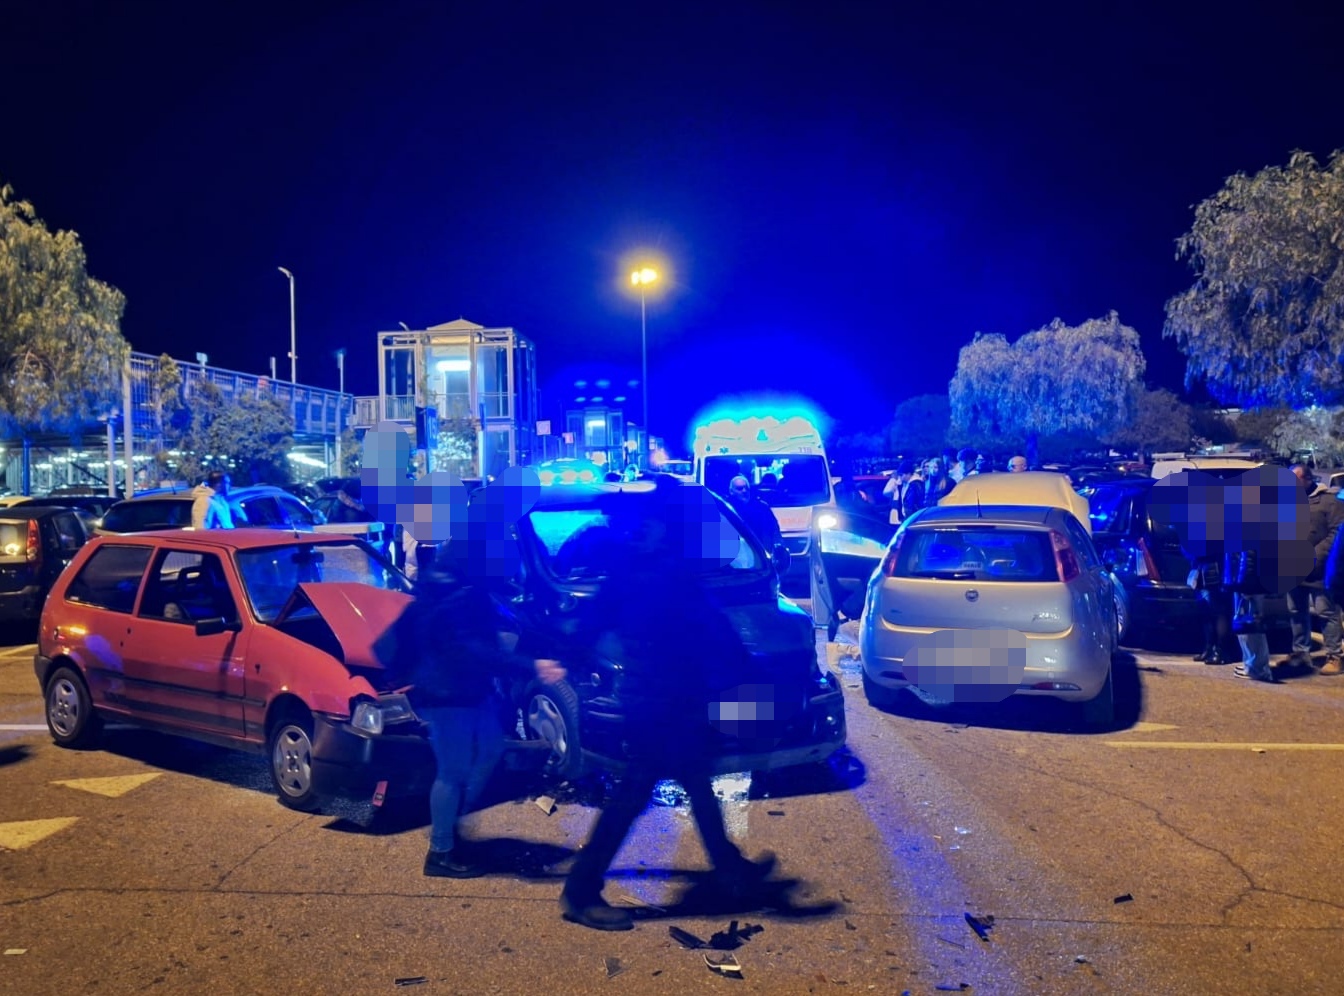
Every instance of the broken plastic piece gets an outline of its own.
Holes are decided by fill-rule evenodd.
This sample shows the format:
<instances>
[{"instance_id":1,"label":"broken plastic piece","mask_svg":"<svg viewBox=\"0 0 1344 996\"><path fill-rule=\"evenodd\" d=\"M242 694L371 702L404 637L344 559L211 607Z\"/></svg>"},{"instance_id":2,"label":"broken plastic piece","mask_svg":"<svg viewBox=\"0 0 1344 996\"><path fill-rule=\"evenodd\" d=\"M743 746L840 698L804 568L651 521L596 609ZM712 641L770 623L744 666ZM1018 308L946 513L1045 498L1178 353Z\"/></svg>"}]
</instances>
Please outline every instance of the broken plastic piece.
<instances>
[{"instance_id":1,"label":"broken plastic piece","mask_svg":"<svg viewBox=\"0 0 1344 996\"><path fill-rule=\"evenodd\" d=\"M993 929L994 923L994 917L985 915L977 916L965 912L964 917L967 923L982 941L987 942L990 940L989 935L989 931Z\"/></svg>"},{"instance_id":2,"label":"broken plastic piece","mask_svg":"<svg viewBox=\"0 0 1344 996\"><path fill-rule=\"evenodd\" d=\"M942 983L935 986L936 990L941 991L964 991L970 988L969 984L964 983Z\"/></svg>"},{"instance_id":3,"label":"broken plastic piece","mask_svg":"<svg viewBox=\"0 0 1344 996\"><path fill-rule=\"evenodd\" d=\"M381 780L376 784L372 799L372 805L375 807L381 807L385 801L388 785L387 780Z\"/></svg>"},{"instance_id":4,"label":"broken plastic piece","mask_svg":"<svg viewBox=\"0 0 1344 996\"><path fill-rule=\"evenodd\" d=\"M556 810L556 803L555 799L549 796L541 796L535 799L536 804L545 814L550 815Z\"/></svg>"},{"instance_id":5,"label":"broken plastic piece","mask_svg":"<svg viewBox=\"0 0 1344 996\"><path fill-rule=\"evenodd\" d=\"M1089 964L1089 959L1085 956L1079 955L1074 958L1075 963L1082 964Z\"/></svg>"},{"instance_id":6,"label":"broken plastic piece","mask_svg":"<svg viewBox=\"0 0 1344 996\"><path fill-rule=\"evenodd\" d=\"M716 932L711 936L708 946L717 950L734 950L741 946L743 942L764 929L761 925L747 924L739 928L737 920L732 920L725 931Z\"/></svg>"},{"instance_id":7,"label":"broken plastic piece","mask_svg":"<svg viewBox=\"0 0 1344 996\"><path fill-rule=\"evenodd\" d=\"M687 805L689 801L686 791L676 780L662 780L657 783L652 794L652 799L655 804L670 807L675 807Z\"/></svg>"},{"instance_id":8,"label":"broken plastic piece","mask_svg":"<svg viewBox=\"0 0 1344 996\"><path fill-rule=\"evenodd\" d=\"M609 957L605 959L606 978L612 978L620 974L626 969L619 958Z\"/></svg>"},{"instance_id":9,"label":"broken plastic piece","mask_svg":"<svg viewBox=\"0 0 1344 996\"><path fill-rule=\"evenodd\" d=\"M668 931L670 936L676 941L684 947L692 950L704 948L708 946L705 942L696 936L676 926L669 926Z\"/></svg>"},{"instance_id":10,"label":"broken plastic piece","mask_svg":"<svg viewBox=\"0 0 1344 996\"><path fill-rule=\"evenodd\" d=\"M1263 754L1267 753L1266 748L1258 747L1253 747L1252 751L1259 754Z\"/></svg>"},{"instance_id":11,"label":"broken plastic piece","mask_svg":"<svg viewBox=\"0 0 1344 996\"><path fill-rule=\"evenodd\" d=\"M394 984L399 987L404 987L428 983L428 977L420 976L416 977L408 977L398 978L394 980Z\"/></svg>"},{"instance_id":12,"label":"broken plastic piece","mask_svg":"<svg viewBox=\"0 0 1344 996\"><path fill-rule=\"evenodd\" d=\"M1116 904L1126 903L1134 900L1132 894L1127 893L1122 895L1115 897L1113 901Z\"/></svg>"},{"instance_id":13,"label":"broken plastic piece","mask_svg":"<svg viewBox=\"0 0 1344 996\"><path fill-rule=\"evenodd\" d=\"M713 971L728 975L741 977L742 967L733 954L712 954L706 953L704 957L706 965Z\"/></svg>"},{"instance_id":14,"label":"broken plastic piece","mask_svg":"<svg viewBox=\"0 0 1344 996\"><path fill-rule=\"evenodd\" d=\"M27 949L15 948L4 949L3 955L8 956L12 956L27 954Z\"/></svg>"}]
</instances>

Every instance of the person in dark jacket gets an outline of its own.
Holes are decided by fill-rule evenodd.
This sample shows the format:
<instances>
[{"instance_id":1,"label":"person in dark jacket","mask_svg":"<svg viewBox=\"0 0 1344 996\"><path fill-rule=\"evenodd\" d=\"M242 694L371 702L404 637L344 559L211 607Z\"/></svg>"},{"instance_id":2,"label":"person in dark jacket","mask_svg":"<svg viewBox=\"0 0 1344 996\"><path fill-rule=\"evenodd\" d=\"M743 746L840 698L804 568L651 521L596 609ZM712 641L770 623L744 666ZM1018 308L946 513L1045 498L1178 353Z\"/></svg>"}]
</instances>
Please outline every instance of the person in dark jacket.
<instances>
[{"instance_id":1,"label":"person in dark jacket","mask_svg":"<svg viewBox=\"0 0 1344 996\"><path fill-rule=\"evenodd\" d=\"M955 487L956 482L948 475L945 464L941 458L935 457L928 460L925 486L924 507L933 507Z\"/></svg>"},{"instance_id":2,"label":"person in dark jacket","mask_svg":"<svg viewBox=\"0 0 1344 996\"><path fill-rule=\"evenodd\" d=\"M401 683L411 686L407 694L416 715L428 724L437 767L430 795L431 834L424 875L468 879L484 874L487 868L472 859L459 830L462 819L475 805L503 754L506 736L502 683L538 677L552 684L566 676L558 661L533 658L520 652L518 627L491 592L488 579L468 571L460 544L449 543L441 567L420 576L414 600L381 639L375 650Z\"/></svg>"},{"instance_id":3,"label":"person in dark jacket","mask_svg":"<svg viewBox=\"0 0 1344 996\"><path fill-rule=\"evenodd\" d=\"M727 497L730 504L762 544L767 552L773 555L776 546L783 541L778 521L772 508L752 490L750 483L745 476L739 475L731 479Z\"/></svg>"},{"instance_id":4,"label":"person in dark jacket","mask_svg":"<svg viewBox=\"0 0 1344 996\"><path fill-rule=\"evenodd\" d=\"M1282 663L1291 667L1312 668L1312 634L1310 614L1312 591L1304 582L1295 585L1287 591L1287 604L1292 635L1291 654ZM1303 464L1295 464L1290 469L1297 480L1308 508L1309 521L1316 521L1315 506L1319 506L1319 499L1315 496L1316 480L1310 468Z\"/></svg>"},{"instance_id":5,"label":"person in dark jacket","mask_svg":"<svg viewBox=\"0 0 1344 996\"><path fill-rule=\"evenodd\" d=\"M1344 673L1344 630L1341 606L1341 594L1327 585L1327 568L1331 554L1344 530L1344 492L1334 494L1321 490L1310 498L1311 525L1309 538L1314 550L1314 567L1304 584L1310 593L1317 615L1322 619L1322 634L1326 658L1318 673L1329 676Z\"/></svg>"},{"instance_id":6,"label":"person in dark jacket","mask_svg":"<svg viewBox=\"0 0 1344 996\"><path fill-rule=\"evenodd\" d=\"M728 838L719 802L713 791L710 768L715 732L710 719L714 692L723 682L722 675L738 668L748 651L729 620L707 595L695 557L686 557L688 536L682 534L682 521L697 526L701 520L688 509L675 507L678 481L666 487L660 482L661 497L651 499L652 508L635 520L613 523L622 541L594 607L602 652L624 663L620 696L629 763L571 869L559 900L564 919L599 930L627 930L633 926L629 913L605 903L602 897L605 875L634 822L649 803L654 788L661 779L675 779L686 790L698 829L720 885L736 889L762 880L774 866L773 855L753 864Z\"/></svg>"}]
</instances>

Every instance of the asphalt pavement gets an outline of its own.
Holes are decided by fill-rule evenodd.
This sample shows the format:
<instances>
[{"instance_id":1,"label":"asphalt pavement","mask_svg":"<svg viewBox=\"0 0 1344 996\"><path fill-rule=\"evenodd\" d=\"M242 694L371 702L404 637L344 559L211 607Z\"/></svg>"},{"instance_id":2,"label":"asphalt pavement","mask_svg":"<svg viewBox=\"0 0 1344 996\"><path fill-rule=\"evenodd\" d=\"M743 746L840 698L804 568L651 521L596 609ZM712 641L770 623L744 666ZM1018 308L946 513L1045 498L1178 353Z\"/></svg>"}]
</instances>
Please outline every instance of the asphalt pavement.
<instances>
[{"instance_id":1,"label":"asphalt pavement","mask_svg":"<svg viewBox=\"0 0 1344 996\"><path fill-rule=\"evenodd\" d=\"M0 651L0 993L308 993L401 991L472 994L683 993L1339 993L1344 972L1344 873L1333 847L1344 819L1344 679L1301 675L1274 686L1251 683L1177 653L1127 657L1128 718L1111 732L1081 732L1070 711L1037 704L947 713L912 707L878 712L864 701L850 632L826 650L848 696L849 748L826 768L718 781L731 831L752 856L769 849L780 856L776 879L760 894L737 902L715 890L689 814L672 793L644 816L618 862L607 896L635 909L636 930L606 935L560 921L556 900L567 858L587 834L603 785L554 786L524 775L502 776L476 826L500 872L471 882L424 878L421 873L427 833L424 806L406 805L381 814L356 804L315 816L290 812L273 799L262 759L125 728L112 728L99 751L60 751L46 736L28 645ZM734 949L742 977L724 974L672 937L670 926Z\"/></svg>"}]
</instances>

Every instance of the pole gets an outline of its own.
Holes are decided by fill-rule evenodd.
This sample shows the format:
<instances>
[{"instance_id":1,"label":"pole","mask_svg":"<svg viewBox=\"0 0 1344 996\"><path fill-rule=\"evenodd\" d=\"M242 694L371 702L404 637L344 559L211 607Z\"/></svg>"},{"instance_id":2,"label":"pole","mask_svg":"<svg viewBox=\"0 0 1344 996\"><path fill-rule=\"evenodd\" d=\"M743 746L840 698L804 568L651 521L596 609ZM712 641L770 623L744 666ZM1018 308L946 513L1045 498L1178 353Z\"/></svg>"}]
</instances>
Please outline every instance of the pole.
<instances>
[{"instance_id":1,"label":"pole","mask_svg":"<svg viewBox=\"0 0 1344 996\"><path fill-rule=\"evenodd\" d=\"M344 368L345 350L337 350L336 356L338 364L339 378L339 388L336 418L335 451L335 461L336 467L335 476L343 476L342 451L342 431L344 396Z\"/></svg>"},{"instance_id":2,"label":"pole","mask_svg":"<svg viewBox=\"0 0 1344 996\"><path fill-rule=\"evenodd\" d=\"M641 344L642 366L641 378L643 409L643 429L645 439L639 465L643 468L647 468L649 442L650 438L649 429L648 399L647 346L646 321L646 292L641 288Z\"/></svg>"},{"instance_id":3,"label":"pole","mask_svg":"<svg viewBox=\"0 0 1344 996\"><path fill-rule=\"evenodd\" d=\"M131 369L129 359L123 369L123 442L125 465L125 479L124 498L130 498L134 496L135 477L133 460L134 456L134 414Z\"/></svg>"},{"instance_id":4,"label":"pole","mask_svg":"<svg viewBox=\"0 0 1344 996\"><path fill-rule=\"evenodd\" d=\"M292 272L289 276L290 288L290 309L291 341L290 357L291 361L291 384L296 384L296 366L297 362L296 339L295 279Z\"/></svg>"},{"instance_id":5,"label":"pole","mask_svg":"<svg viewBox=\"0 0 1344 996\"><path fill-rule=\"evenodd\" d=\"M108 497L115 498L115 457L116 453L115 442L115 415L109 414L107 421L107 489Z\"/></svg>"}]
</instances>

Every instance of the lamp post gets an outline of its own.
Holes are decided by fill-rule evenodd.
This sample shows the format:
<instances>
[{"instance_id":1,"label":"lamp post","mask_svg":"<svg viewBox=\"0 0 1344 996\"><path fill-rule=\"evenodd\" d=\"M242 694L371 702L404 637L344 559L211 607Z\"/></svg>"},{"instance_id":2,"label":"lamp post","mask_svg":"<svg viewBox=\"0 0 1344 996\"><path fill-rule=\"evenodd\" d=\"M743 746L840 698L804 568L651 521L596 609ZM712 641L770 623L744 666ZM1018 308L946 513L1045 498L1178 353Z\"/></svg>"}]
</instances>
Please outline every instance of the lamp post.
<instances>
[{"instance_id":1,"label":"lamp post","mask_svg":"<svg viewBox=\"0 0 1344 996\"><path fill-rule=\"evenodd\" d=\"M346 354L346 348L336 350L335 356L337 361L339 378L339 387L336 420L336 438L335 447L336 477L343 476L342 448L344 390L344 362Z\"/></svg>"},{"instance_id":2,"label":"lamp post","mask_svg":"<svg viewBox=\"0 0 1344 996\"><path fill-rule=\"evenodd\" d=\"M297 361L296 344L295 281L294 273L284 267L278 267L279 271L283 273L288 279L290 292L290 320L291 342L289 357L291 361L291 384L296 384L296 365Z\"/></svg>"},{"instance_id":3,"label":"lamp post","mask_svg":"<svg viewBox=\"0 0 1344 996\"><path fill-rule=\"evenodd\" d=\"M647 287L658 279L658 273L651 268L645 267L631 273L631 284L639 289L641 304L641 381L643 409L643 427L645 435L644 452L641 456L640 467L647 467L649 445L652 438L649 430L647 354L646 299Z\"/></svg>"}]
</instances>

